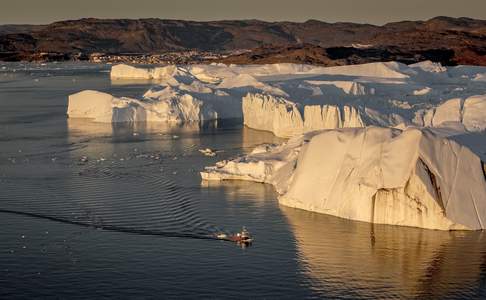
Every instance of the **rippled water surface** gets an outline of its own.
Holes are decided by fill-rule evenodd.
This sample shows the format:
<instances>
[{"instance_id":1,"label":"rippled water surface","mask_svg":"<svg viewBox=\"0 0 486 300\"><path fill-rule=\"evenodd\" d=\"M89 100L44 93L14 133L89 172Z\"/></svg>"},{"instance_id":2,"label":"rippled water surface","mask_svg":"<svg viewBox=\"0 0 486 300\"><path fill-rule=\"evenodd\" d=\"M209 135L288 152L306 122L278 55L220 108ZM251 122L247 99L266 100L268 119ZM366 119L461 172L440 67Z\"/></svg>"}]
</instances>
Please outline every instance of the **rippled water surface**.
<instances>
[{"instance_id":1,"label":"rippled water surface","mask_svg":"<svg viewBox=\"0 0 486 300\"><path fill-rule=\"evenodd\" d=\"M167 126L155 124L110 125L66 118L67 95L87 88L105 91L121 96L141 96L149 83L111 83L105 68L92 65L70 65L50 64L45 66L4 64L0 68L0 298L270 298L274 299L327 298L479 298L486 296L486 238L483 232L443 232L360 223L279 206L272 186L247 182L201 183L199 172L204 166L250 151L257 144L281 141L270 134L242 128L237 120L194 126ZM243 249L231 243L212 239L216 232L237 232L245 224L257 239L253 246ZM204 157L198 150L207 147L219 150L217 157Z\"/></svg>"}]
</instances>

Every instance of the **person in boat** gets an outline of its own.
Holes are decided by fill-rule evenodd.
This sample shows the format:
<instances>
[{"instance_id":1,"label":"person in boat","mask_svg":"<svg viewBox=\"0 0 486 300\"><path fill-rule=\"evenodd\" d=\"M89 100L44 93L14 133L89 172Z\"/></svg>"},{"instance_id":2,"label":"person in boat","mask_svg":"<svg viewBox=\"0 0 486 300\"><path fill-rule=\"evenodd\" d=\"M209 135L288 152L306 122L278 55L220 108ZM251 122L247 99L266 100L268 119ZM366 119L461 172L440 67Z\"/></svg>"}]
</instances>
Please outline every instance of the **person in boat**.
<instances>
[{"instance_id":1,"label":"person in boat","mask_svg":"<svg viewBox=\"0 0 486 300\"><path fill-rule=\"evenodd\" d=\"M236 233L238 234L232 236L231 239L232 240L239 243L251 243L252 241L251 235L245 227L244 226L242 230L240 233Z\"/></svg>"},{"instance_id":2,"label":"person in boat","mask_svg":"<svg viewBox=\"0 0 486 300\"><path fill-rule=\"evenodd\" d=\"M218 235L217 237L220 239L223 239L239 243L243 243L248 244L252 242L253 240L248 230L244 227L240 233L238 233L229 236L223 233Z\"/></svg>"}]
</instances>

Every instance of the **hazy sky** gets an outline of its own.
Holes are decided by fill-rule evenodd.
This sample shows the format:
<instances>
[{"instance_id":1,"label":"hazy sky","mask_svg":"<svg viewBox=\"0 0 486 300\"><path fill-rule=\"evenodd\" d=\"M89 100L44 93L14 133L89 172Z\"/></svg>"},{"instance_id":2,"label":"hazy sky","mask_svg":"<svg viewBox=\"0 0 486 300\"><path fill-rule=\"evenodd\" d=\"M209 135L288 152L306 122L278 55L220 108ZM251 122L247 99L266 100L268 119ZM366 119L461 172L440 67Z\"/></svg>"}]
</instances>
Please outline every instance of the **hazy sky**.
<instances>
[{"instance_id":1,"label":"hazy sky","mask_svg":"<svg viewBox=\"0 0 486 300\"><path fill-rule=\"evenodd\" d=\"M76 19L86 17L109 18L143 18L150 17L195 20L250 19L303 21L309 19L316 19L330 22L343 21L350 21L364 23L382 24L390 21L427 19L438 15L455 16L465 16L482 19L486 19L486 0L243 0L103 0L0 0L0 23L4 24L13 23L29 23L36 24L68 19Z\"/></svg>"}]
</instances>

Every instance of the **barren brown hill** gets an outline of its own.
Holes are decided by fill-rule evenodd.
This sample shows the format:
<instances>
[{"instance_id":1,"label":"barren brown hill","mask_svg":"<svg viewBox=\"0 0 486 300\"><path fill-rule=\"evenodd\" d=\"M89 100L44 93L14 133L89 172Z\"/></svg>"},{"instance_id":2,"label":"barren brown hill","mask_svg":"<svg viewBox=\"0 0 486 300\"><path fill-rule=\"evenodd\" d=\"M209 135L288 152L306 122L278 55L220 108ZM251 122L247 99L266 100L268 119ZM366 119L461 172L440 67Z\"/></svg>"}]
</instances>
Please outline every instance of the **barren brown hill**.
<instances>
[{"instance_id":1,"label":"barren brown hill","mask_svg":"<svg viewBox=\"0 0 486 300\"><path fill-rule=\"evenodd\" d=\"M405 60L428 53L431 59L452 63L486 65L486 21L464 18L437 17L427 21L410 21L391 23L382 26L348 23L329 23L313 20L301 23L291 22L267 22L255 20L201 22L189 21L152 19L86 19L56 22L48 25L0 25L0 59L27 59L38 52L57 53L62 57L69 57L75 53L89 54L94 52L113 53L142 53L153 54L187 49L220 51L242 49L256 49L253 54L263 53L261 49L281 49L286 54L273 50L263 55L267 61L276 62L290 56L297 61L326 63L326 59L337 60L328 57L333 52L342 53L354 49L355 53L332 63L350 63L357 61L376 59L377 52L389 57L405 56ZM370 56L366 50L376 53ZM386 59L380 55L378 59Z\"/></svg>"}]
</instances>

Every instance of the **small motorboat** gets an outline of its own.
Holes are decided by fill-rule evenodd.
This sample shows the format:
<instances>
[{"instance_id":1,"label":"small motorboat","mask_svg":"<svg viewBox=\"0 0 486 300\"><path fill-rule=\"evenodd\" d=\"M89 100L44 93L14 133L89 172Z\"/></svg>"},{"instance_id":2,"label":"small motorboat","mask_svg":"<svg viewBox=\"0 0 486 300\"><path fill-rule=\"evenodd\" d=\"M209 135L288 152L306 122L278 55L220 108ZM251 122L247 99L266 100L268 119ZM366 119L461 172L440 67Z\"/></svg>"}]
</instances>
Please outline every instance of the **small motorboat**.
<instances>
[{"instance_id":1,"label":"small motorboat","mask_svg":"<svg viewBox=\"0 0 486 300\"><path fill-rule=\"evenodd\" d=\"M240 244L251 244L253 241L253 237L252 239L251 235L248 230L244 227L243 228L241 232L234 235L230 236L230 240Z\"/></svg>"},{"instance_id":2,"label":"small motorboat","mask_svg":"<svg viewBox=\"0 0 486 300\"><path fill-rule=\"evenodd\" d=\"M238 243L238 244L247 245L251 244L253 241L253 239L251 235L248 230L244 227L243 227L242 231L238 233L230 235L228 235L224 233L218 234L217 237L219 239L226 240Z\"/></svg>"}]
</instances>

